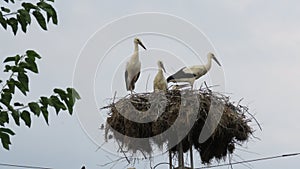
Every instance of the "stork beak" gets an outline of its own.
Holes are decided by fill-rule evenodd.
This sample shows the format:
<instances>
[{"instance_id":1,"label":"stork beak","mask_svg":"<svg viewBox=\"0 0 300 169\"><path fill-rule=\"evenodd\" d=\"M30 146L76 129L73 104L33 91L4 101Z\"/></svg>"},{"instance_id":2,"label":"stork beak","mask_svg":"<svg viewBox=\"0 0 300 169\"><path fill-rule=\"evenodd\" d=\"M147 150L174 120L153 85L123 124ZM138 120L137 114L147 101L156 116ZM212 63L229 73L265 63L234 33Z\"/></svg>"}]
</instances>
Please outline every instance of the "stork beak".
<instances>
[{"instance_id":1,"label":"stork beak","mask_svg":"<svg viewBox=\"0 0 300 169\"><path fill-rule=\"evenodd\" d=\"M141 41L138 41L138 44L146 50L147 50L145 46L143 45Z\"/></svg>"},{"instance_id":2,"label":"stork beak","mask_svg":"<svg viewBox=\"0 0 300 169\"><path fill-rule=\"evenodd\" d=\"M166 74L166 71L164 67L164 64L160 61L158 61L158 65Z\"/></svg>"},{"instance_id":3,"label":"stork beak","mask_svg":"<svg viewBox=\"0 0 300 169\"><path fill-rule=\"evenodd\" d=\"M217 57L213 57L214 61L220 66L221 66L220 62L215 58Z\"/></svg>"},{"instance_id":4,"label":"stork beak","mask_svg":"<svg viewBox=\"0 0 300 169\"><path fill-rule=\"evenodd\" d=\"M166 71L163 64L161 65L164 72L166 73Z\"/></svg>"}]
</instances>

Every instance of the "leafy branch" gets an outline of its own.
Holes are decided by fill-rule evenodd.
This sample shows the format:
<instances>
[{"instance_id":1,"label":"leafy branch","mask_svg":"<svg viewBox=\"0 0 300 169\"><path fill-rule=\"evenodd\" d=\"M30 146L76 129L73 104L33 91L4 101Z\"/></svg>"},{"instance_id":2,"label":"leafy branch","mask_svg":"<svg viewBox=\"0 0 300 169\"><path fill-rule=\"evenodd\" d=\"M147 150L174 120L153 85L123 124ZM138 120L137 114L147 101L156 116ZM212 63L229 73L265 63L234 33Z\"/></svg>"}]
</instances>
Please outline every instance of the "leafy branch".
<instances>
[{"instance_id":1,"label":"leafy branch","mask_svg":"<svg viewBox=\"0 0 300 169\"><path fill-rule=\"evenodd\" d=\"M10 73L7 79L0 92L1 96L0 101L0 126L2 126L0 129L0 137L2 144L5 149L9 149L10 141L10 136L15 134L11 129L5 128L5 124L9 124L9 116L11 116L17 126L20 126L20 121L23 120L26 126L31 127L31 115L35 115L38 117L42 114L47 124L49 124L48 118L49 116L49 108L51 107L55 109L57 115L61 110L68 111L71 116L73 112L73 108L75 103L80 97L76 90L72 88L67 88L66 91L61 89L56 88L52 91L54 92L50 97L41 96L38 101L30 102L26 104L14 101L13 98L17 88L25 97L29 91L29 82L28 71L37 74L38 72L38 68L36 62L37 59L41 59L39 54L32 50L27 50L25 55L19 55L8 57L4 60L5 66L4 72ZM1 79L0 83L2 83Z\"/></svg>"},{"instance_id":2,"label":"leafy branch","mask_svg":"<svg viewBox=\"0 0 300 169\"><path fill-rule=\"evenodd\" d=\"M42 96L36 101L25 103L19 102L14 99L16 91L19 91L25 98L29 90L29 79L28 74L29 72L37 74L39 73L36 60L41 59L41 56L33 50L27 50L24 55L17 55L4 58L4 73L7 73L7 80L3 81L0 78L0 84L3 84L0 88L0 139L3 147L8 150L11 144L10 137L16 134L9 128L6 126L12 118L18 127L22 120L26 126L31 127L31 117L34 115L38 117L42 114L47 124L49 124L49 111L51 107L55 110L57 115L61 111L68 111L71 116L72 114L75 103L80 97L74 88L68 88L65 90L57 88L53 89L53 94L48 97ZM50 3L54 3L54 0L38 0L38 2L34 4L30 2L18 1L20 7L16 11L12 11L4 5L0 4L0 24L6 31L8 26L10 26L14 35L16 35L20 27L23 32L26 33L28 27L31 23L33 17L43 30L47 30L47 25L51 20L53 24L58 25L57 13ZM16 4L15 0L2 0L8 4Z\"/></svg>"},{"instance_id":3,"label":"leafy branch","mask_svg":"<svg viewBox=\"0 0 300 169\"><path fill-rule=\"evenodd\" d=\"M57 25L58 23L57 14L55 10L49 2L54 2L54 0L41 0L35 4L26 2L21 3L21 8L16 11L12 12L9 8L2 6L0 8L0 23L5 30L9 26L11 27L14 34L15 36L17 32L19 27L20 26L23 32L26 33L27 29L27 28L31 23L32 17L34 17L39 25L43 30L47 30L47 23L49 23L51 18L53 24ZM15 0L3 0L6 2L15 4ZM45 15L46 17L48 19L45 19Z\"/></svg>"}]
</instances>

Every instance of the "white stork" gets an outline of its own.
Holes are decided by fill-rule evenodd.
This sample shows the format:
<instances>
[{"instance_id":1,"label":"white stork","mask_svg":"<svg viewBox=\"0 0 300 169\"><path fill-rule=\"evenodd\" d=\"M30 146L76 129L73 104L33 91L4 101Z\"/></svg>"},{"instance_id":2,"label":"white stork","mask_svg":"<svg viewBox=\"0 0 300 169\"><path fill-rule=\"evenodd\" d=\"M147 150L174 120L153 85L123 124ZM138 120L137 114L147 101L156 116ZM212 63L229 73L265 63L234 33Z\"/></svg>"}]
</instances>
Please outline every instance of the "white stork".
<instances>
[{"instance_id":1,"label":"white stork","mask_svg":"<svg viewBox=\"0 0 300 169\"><path fill-rule=\"evenodd\" d=\"M153 85L154 89L154 92L161 91L167 91L167 82L163 74L163 71L166 72L163 64L162 61L158 61L157 63L158 67L159 68L157 73L154 79Z\"/></svg>"},{"instance_id":2,"label":"white stork","mask_svg":"<svg viewBox=\"0 0 300 169\"><path fill-rule=\"evenodd\" d=\"M139 77L141 68L141 63L139 59L138 46L139 45L143 47L146 51L146 48L138 38L135 38L134 41L134 52L129 61L127 62L125 74L125 79L126 87L127 91L131 91L131 94L135 87L135 84Z\"/></svg>"},{"instance_id":3,"label":"white stork","mask_svg":"<svg viewBox=\"0 0 300 169\"><path fill-rule=\"evenodd\" d=\"M209 52L207 55L208 62L204 65L197 65L189 67L184 67L178 71L174 74L168 77L167 80L168 84L170 82L186 82L190 83L191 87L191 89L193 89L193 85L195 81L196 80L200 78L200 77L204 75L210 70L212 62L212 58L220 67L221 65L214 55L213 53Z\"/></svg>"}]
</instances>

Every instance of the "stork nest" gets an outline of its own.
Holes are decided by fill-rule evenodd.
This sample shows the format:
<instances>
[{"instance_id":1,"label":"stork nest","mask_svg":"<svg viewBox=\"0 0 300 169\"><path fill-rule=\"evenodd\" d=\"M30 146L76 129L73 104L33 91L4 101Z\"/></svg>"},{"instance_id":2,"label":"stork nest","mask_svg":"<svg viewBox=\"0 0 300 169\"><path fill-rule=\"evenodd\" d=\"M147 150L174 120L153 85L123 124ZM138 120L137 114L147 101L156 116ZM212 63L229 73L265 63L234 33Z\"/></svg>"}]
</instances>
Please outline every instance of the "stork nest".
<instances>
[{"instance_id":1,"label":"stork nest","mask_svg":"<svg viewBox=\"0 0 300 169\"><path fill-rule=\"evenodd\" d=\"M192 146L200 153L202 163L207 164L214 158L218 160L225 158L228 153L232 154L236 144L240 144L248 140L254 131L249 125L253 117L246 116L248 112L248 108L244 106L236 105L229 101L229 98L221 94L215 93L208 89L204 90L171 90L164 93L141 93L133 94L112 102L109 106L103 107L103 109L109 109L109 116L106 121L105 134L106 141L113 137L108 138L109 132L112 132L114 138L129 150L134 153L138 151L145 153L151 154L153 150L153 144L161 148L165 145L174 153L178 153L179 149L179 143L182 143L183 152L187 152ZM202 129L209 133L209 138L202 141L199 138ZM131 139L133 138L145 138L143 139Z\"/></svg>"}]
</instances>

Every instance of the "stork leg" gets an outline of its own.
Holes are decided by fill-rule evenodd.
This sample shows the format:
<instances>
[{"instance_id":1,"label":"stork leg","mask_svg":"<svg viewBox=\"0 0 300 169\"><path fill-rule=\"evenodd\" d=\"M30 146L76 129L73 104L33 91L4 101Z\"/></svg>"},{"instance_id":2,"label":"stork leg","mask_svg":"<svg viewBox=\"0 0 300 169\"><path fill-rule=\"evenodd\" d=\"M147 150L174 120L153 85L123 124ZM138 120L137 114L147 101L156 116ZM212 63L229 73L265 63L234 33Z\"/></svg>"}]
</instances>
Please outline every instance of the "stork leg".
<instances>
[{"instance_id":1,"label":"stork leg","mask_svg":"<svg viewBox=\"0 0 300 169\"><path fill-rule=\"evenodd\" d=\"M178 158L179 163L179 167L177 168L182 169L184 169L184 162L183 149L182 142L180 142L179 145L179 152L178 156L179 160Z\"/></svg>"},{"instance_id":2,"label":"stork leg","mask_svg":"<svg viewBox=\"0 0 300 169\"><path fill-rule=\"evenodd\" d=\"M191 169L194 169L193 154L192 144L190 142L190 164L191 162L190 166L191 164Z\"/></svg>"},{"instance_id":3,"label":"stork leg","mask_svg":"<svg viewBox=\"0 0 300 169\"><path fill-rule=\"evenodd\" d=\"M172 169L173 168L172 161L172 153L170 149L169 152L169 169Z\"/></svg>"},{"instance_id":4,"label":"stork leg","mask_svg":"<svg viewBox=\"0 0 300 169\"><path fill-rule=\"evenodd\" d=\"M193 156L193 150L191 145L190 150L190 157L191 169L194 169Z\"/></svg>"}]
</instances>

